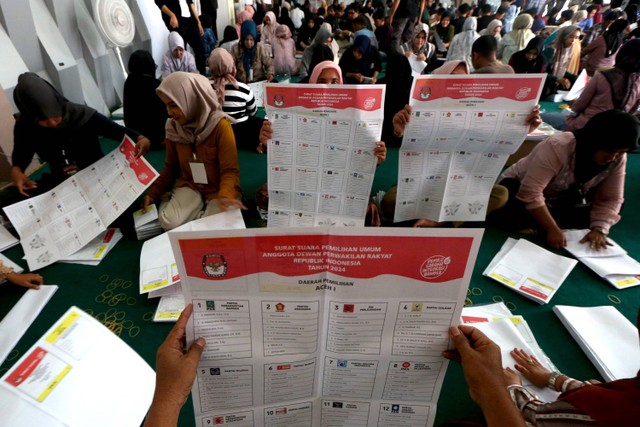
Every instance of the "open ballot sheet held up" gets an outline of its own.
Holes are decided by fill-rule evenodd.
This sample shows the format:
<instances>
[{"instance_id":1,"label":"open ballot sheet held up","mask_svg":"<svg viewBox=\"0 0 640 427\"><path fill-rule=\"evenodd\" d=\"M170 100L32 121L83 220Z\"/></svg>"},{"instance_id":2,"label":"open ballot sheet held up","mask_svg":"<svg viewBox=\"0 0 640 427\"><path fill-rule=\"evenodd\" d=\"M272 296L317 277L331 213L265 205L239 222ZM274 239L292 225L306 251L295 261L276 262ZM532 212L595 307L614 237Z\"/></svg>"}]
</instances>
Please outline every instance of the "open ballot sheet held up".
<instances>
[{"instance_id":1,"label":"open ballot sheet held up","mask_svg":"<svg viewBox=\"0 0 640 427\"><path fill-rule=\"evenodd\" d=\"M399 178L394 221L398 222L423 217L438 221L480 221L485 219L487 206L491 190L508 157L520 147L529 131L525 121L538 100L545 80L545 75L529 74L525 75L454 75L448 76L426 75L414 78L409 104L412 108L411 119L406 128L399 156Z\"/></svg>"},{"instance_id":2,"label":"open ballot sheet held up","mask_svg":"<svg viewBox=\"0 0 640 427\"><path fill-rule=\"evenodd\" d=\"M265 106L268 118L272 122L273 136L268 145L269 227L336 225L340 226L363 226L376 166L375 149L382 130L385 85L329 85L267 84L265 91Z\"/></svg>"},{"instance_id":3,"label":"open ballot sheet held up","mask_svg":"<svg viewBox=\"0 0 640 427\"><path fill-rule=\"evenodd\" d=\"M449 345L448 327L458 323L483 230L380 229L315 227L207 232L173 232L169 233L185 293L186 302L194 304L194 313L187 328L188 343L202 335L206 344L192 392L197 426L215 425L313 427L326 426L433 426L437 401L447 365L441 354Z\"/></svg>"},{"instance_id":4,"label":"open ballot sheet held up","mask_svg":"<svg viewBox=\"0 0 640 427\"><path fill-rule=\"evenodd\" d=\"M152 166L143 158L135 159L134 144L126 135L120 146L90 166L83 169L48 192L4 208L5 212L21 238L21 242L30 270L35 270L49 265L74 253L90 242L133 203L156 178L158 174Z\"/></svg>"}]
</instances>

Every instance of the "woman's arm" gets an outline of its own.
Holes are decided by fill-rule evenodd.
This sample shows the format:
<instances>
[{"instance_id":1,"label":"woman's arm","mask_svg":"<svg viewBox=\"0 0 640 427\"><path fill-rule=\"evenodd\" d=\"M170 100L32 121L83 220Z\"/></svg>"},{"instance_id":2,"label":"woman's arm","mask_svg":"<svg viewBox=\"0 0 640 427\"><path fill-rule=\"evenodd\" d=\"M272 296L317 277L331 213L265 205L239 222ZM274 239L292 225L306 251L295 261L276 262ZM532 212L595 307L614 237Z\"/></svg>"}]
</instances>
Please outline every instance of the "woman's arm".
<instances>
[{"instance_id":1,"label":"woman's arm","mask_svg":"<svg viewBox=\"0 0 640 427\"><path fill-rule=\"evenodd\" d=\"M218 159L220 175L220 185L218 193L214 196L221 199L237 199L240 195L238 191L240 186L238 157L235 139L231 125L223 118L214 131L215 135L218 139L217 143L218 149Z\"/></svg>"},{"instance_id":2,"label":"woman's arm","mask_svg":"<svg viewBox=\"0 0 640 427\"><path fill-rule=\"evenodd\" d=\"M136 144L136 157L137 158L147 153L152 143L143 135L132 129L121 126L108 118L97 112L96 112L88 122L86 125L92 127L98 135L118 141L122 140L125 134Z\"/></svg>"},{"instance_id":3,"label":"woman's arm","mask_svg":"<svg viewBox=\"0 0 640 427\"><path fill-rule=\"evenodd\" d=\"M583 113L592 102L593 99L596 94L607 90L611 90L605 78L598 72L587 84L579 98L571 105L571 110L577 115Z\"/></svg>"},{"instance_id":4,"label":"woman's arm","mask_svg":"<svg viewBox=\"0 0 640 427\"><path fill-rule=\"evenodd\" d=\"M180 167L178 157L175 148L175 143L169 140L166 140L166 149L165 162L163 168L160 173L158 178L154 182L147 191L144 203L144 207L154 201L173 186L180 173Z\"/></svg>"}]
</instances>

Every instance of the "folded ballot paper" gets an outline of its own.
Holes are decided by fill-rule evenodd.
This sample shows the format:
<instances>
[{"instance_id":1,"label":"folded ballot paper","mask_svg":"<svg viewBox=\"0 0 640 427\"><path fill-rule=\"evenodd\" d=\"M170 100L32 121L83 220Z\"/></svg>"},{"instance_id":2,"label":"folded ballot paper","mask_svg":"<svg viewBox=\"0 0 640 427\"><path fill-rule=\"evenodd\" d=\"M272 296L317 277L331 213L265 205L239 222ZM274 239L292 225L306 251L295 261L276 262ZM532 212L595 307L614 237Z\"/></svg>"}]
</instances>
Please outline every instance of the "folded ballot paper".
<instances>
[{"instance_id":1,"label":"folded ballot paper","mask_svg":"<svg viewBox=\"0 0 640 427\"><path fill-rule=\"evenodd\" d=\"M138 240L144 240L158 235L163 232L158 219L158 212L155 204L151 204L145 208L134 212L133 214L134 226Z\"/></svg>"},{"instance_id":2,"label":"folded ballot paper","mask_svg":"<svg viewBox=\"0 0 640 427\"><path fill-rule=\"evenodd\" d=\"M138 354L102 324L77 307L72 307L0 378L0 410L3 427L46 426L138 427L143 421L152 399L155 385L155 372Z\"/></svg>"},{"instance_id":3,"label":"folded ballot paper","mask_svg":"<svg viewBox=\"0 0 640 427\"><path fill-rule=\"evenodd\" d=\"M90 265L96 266L100 263L123 236L120 230L116 228L108 228L80 250L65 258L58 261L64 263Z\"/></svg>"},{"instance_id":4,"label":"folded ballot paper","mask_svg":"<svg viewBox=\"0 0 640 427\"><path fill-rule=\"evenodd\" d=\"M10 233L4 226L0 224L0 251L3 251L12 247L18 244L19 240Z\"/></svg>"},{"instance_id":5,"label":"folded ballot paper","mask_svg":"<svg viewBox=\"0 0 640 427\"><path fill-rule=\"evenodd\" d=\"M140 294L148 293L149 298L161 297L153 321L164 322L176 321L185 306L176 263L167 232L144 242L140 257ZM246 228L240 209L232 209L225 212L195 220L177 228L171 231L200 231L218 229L239 229Z\"/></svg>"},{"instance_id":6,"label":"folded ballot paper","mask_svg":"<svg viewBox=\"0 0 640 427\"><path fill-rule=\"evenodd\" d=\"M548 303L575 266L577 261L569 258L557 255L534 244L524 239L515 240L509 237L505 243L482 274L507 286L520 294L541 304Z\"/></svg>"},{"instance_id":7,"label":"folded ballot paper","mask_svg":"<svg viewBox=\"0 0 640 427\"><path fill-rule=\"evenodd\" d=\"M640 347L638 341L638 329L613 306L581 307L557 305L552 309L606 381L612 381L625 378L634 378L640 368Z\"/></svg>"},{"instance_id":8,"label":"folded ballot paper","mask_svg":"<svg viewBox=\"0 0 640 427\"><path fill-rule=\"evenodd\" d=\"M629 256L625 250L612 240L608 238L612 246L599 250L591 249L589 245L579 243L582 238L590 231L588 230L566 230L565 234L567 238L567 245L566 249L581 262L591 269L597 274L618 289L624 289L640 285L640 263L633 258Z\"/></svg>"}]
</instances>

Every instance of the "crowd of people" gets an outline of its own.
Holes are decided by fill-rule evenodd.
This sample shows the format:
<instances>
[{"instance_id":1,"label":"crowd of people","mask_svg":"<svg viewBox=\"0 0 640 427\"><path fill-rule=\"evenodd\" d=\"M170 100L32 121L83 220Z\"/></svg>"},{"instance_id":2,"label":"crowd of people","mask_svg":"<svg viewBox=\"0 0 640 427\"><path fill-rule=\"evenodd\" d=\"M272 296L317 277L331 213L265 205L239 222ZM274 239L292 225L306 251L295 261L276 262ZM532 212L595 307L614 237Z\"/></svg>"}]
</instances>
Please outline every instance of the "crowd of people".
<instances>
[{"instance_id":1,"label":"crowd of people","mask_svg":"<svg viewBox=\"0 0 640 427\"><path fill-rule=\"evenodd\" d=\"M137 51L130 55L124 93L124 128L89 107L68 101L50 83L33 73L21 74L13 96L17 107L12 164L13 188L2 193L3 206L42 193L102 157L98 137L120 140L126 134L135 142L138 157L153 149L165 149L167 158L159 177L145 194L143 206L158 202L160 225L167 231L194 219L232 208L245 208L240 183L238 148L266 152L272 133L269 121L256 118L256 99L248 83L259 81L277 82L280 76L311 84L385 84L394 95L386 98L382 138L373 148L378 164L386 159L387 146L399 146L412 113L407 103L413 76L420 74L483 74L546 73L544 97L570 89L583 69L590 78L580 97L570 105L569 114L532 112L526 121L532 131L544 120L561 132L538 144L532 152L504 172L491 195L501 195L490 211L487 223L515 231L538 230L554 249L567 245L563 228L589 228L582 241L594 248L606 248L608 231L620 220L627 153L640 144L640 41L637 28L639 2L614 0L607 8L600 0L588 5L567 5L541 0L506 0L496 9L486 2L475 8L463 2L453 11L432 0L401 0L340 4L337 0L313 10L308 0L302 5L276 0L268 5L260 1L237 12L235 26L226 27L220 42L208 16L198 16L193 1L156 1L170 33L158 80L157 67L149 51ZM445 357L461 360L473 399L481 405L489 425L557 425L541 419L566 419L566 414L580 415L580 425L630 425L638 420L639 382L594 387L563 378L542 371L531 356L515 351L516 368L526 377L562 391L561 404L550 409L521 387L512 372L503 372L495 345L476 329L461 326L450 330L457 352L448 352ZM198 359L206 342L199 338L185 354L180 342L192 308L188 307L158 353L158 383L147 426L172 425L191 388ZM597 400L611 401L612 390L636 396L631 411L610 415L597 406ZM37 274L18 275L0 264L0 276L18 285L36 289L44 280ZM35 182L24 172L36 153L52 170ZM380 225L378 206L370 202L371 225ZM414 226L442 226L423 217ZM609 129L616 129L616 138L608 138Z\"/></svg>"}]
</instances>

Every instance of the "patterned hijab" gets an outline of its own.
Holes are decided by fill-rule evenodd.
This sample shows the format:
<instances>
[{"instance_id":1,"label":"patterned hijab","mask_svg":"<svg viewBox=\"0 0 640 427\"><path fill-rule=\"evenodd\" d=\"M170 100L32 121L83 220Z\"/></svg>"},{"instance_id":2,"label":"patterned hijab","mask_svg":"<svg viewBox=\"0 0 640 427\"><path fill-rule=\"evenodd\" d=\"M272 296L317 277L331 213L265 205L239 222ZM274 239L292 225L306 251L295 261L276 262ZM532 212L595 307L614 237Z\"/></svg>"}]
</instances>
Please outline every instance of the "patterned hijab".
<instances>
[{"instance_id":1,"label":"patterned hijab","mask_svg":"<svg viewBox=\"0 0 640 427\"><path fill-rule=\"evenodd\" d=\"M181 72L175 72L166 77L156 90L160 98L166 103L172 101L181 109L187 121L184 125L180 125L174 120L168 119L166 125L166 137L173 141L184 144L193 144L197 145L207 138L215 128L221 119L227 116L222 111L216 95L208 79L200 74Z\"/></svg>"},{"instance_id":2,"label":"patterned hijab","mask_svg":"<svg viewBox=\"0 0 640 427\"><path fill-rule=\"evenodd\" d=\"M231 54L226 49L220 48L215 48L212 52L208 59L208 65L212 75L211 77L213 86L218 97L218 101L220 104L224 103L225 84L232 84L237 90L238 86L238 83L235 77L236 73L236 68L234 60Z\"/></svg>"}]
</instances>

